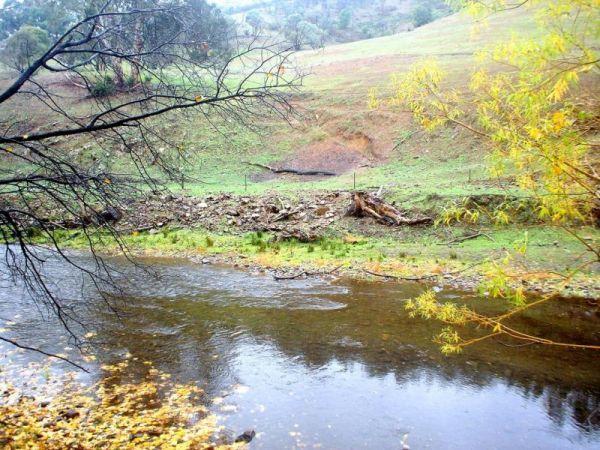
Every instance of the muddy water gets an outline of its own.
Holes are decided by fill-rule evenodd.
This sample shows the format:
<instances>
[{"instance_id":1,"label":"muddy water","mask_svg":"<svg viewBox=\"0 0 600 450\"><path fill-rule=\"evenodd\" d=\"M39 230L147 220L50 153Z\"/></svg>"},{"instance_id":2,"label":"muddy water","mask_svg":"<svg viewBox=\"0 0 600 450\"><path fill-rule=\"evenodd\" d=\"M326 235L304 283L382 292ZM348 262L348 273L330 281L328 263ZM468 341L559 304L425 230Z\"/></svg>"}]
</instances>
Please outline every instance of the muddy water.
<instances>
[{"instance_id":1,"label":"muddy water","mask_svg":"<svg viewBox=\"0 0 600 450\"><path fill-rule=\"evenodd\" d=\"M407 318L402 303L425 289L422 285L315 280L275 281L270 277L214 266L195 266L182 261L149 260L153 274L117 262L118 274L128 293L112 299L122 307L121 320L104 311L99 296L61 263L49 261L46 271L56 290L98 330L98 364L120 360L127 352L139 361L151 361L180 380L197 382L208 392L209 407L219 415L230 437L252 427L258 433L251 448L401 449L402 435L407 434L411 449L600 449L600 355L588 352L531 346L509 347L512 342L491 342L452 357L442 357L431 339L438 328L433 324ZM0 287L0 321L14 339L60 352L69 342L51 318L36 309L23 289L4 281ZM599 322L595 312L569 301L566 306L550 305L536 315L529 315L516 324L532 332L584 342L599 342ZM18 374L18 368L37 357L29 353L18 353L0 358L4 372ZM491 309L497 308L492 301L452 290L440 290L440 298L469 302L482 301ZM96 365L89 366L93 369L88 381L100 375Z\"/></svg>"}]
</instances>

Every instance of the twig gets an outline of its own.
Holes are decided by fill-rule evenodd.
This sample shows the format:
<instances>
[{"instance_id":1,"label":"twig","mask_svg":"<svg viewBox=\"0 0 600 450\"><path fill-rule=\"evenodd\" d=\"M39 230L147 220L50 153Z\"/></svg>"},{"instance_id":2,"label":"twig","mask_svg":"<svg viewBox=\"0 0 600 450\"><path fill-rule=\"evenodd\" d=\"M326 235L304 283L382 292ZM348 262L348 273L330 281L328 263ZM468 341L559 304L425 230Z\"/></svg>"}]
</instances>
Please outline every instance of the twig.
<instances>
[{"instance_id":1,"label":"twig","mask_svg":"<svg viewBox=\"0 0 600 450\"><path fill-rule=\"evenodd\" d=\"M245 162L245 164L265 169L277 174L282 173L288 173L298 175L304 175L311 176L309 175L333 176L337 176L337 174L333 172L322 170L315 169L303 170L288 168L275 168L270 166L257 163Z\"/></svg>"},{"instance_id":2,"label":"twig","mask_svg":"<svg viewBox=\"0 0 600 450\"><path fill-rule=\"evenodd\" d=\"M592 425L591 418L595 416L598 411L600 411L600 406L599 404L588 416L585 422L587 422L590 426Z\"/></svg>"},{"instance_id":3,"label":"twig","mask_svg":"<svg viewBox=\"0 0 600 450\"><path fill-rule=\"evenodd\" d=\"M14 346L22 349L36 352L44 355L50 357L59 359L64 361L82 370L87 373L90 372L82 366L62 356L55 354L46 352L40 349L23 345L13 340L0 336L0 340L8 343Z\"/></svg>"},{"instance_id":4,"label":"twig","mask_svg":"<svg viewBox=\"0 0 600 450\"><path fill-rule=\"evenodd\" d=\"M340 269L343 265L344 264L340 264L333 269L327 272L318 272L320 271L314 272L302 271L297 274L290 276L281 276L273 275L274 279L278 281L287 280L293 280L305 275L308 276L316 276L329 275L335 272Z\"/></svg>"},{"instance_id":5,"label":"twig","mask_svg":"<svg viewBox=\"0 0 600 450\"><path fill-rule=\"evenodd\" d=\"M370 271L364 268L363 271L371 275L379 277L398 280L413 281L420 281L448 275L454 275L468 270L479 265L483 264L483 262L479 262L466 267L455 271L449 272L445 272L437 274L429 274L421 276L415 277L406 277L394 275L386 274L379 273Z\"/></svg>"},{"instance_id":6,"label":"twig","mask_svg":"<svg viewBox=\"0 0 600 450\"><path fill-rule=\"evenodd\" d=\"M453 239L449 241L441 243L438 244L441 245L450 245L454 243L458 243L466 241L472 239L474 239L483 235L483 233L479 232L476 233L458 238Z\"/></svg>"}]
</instances>

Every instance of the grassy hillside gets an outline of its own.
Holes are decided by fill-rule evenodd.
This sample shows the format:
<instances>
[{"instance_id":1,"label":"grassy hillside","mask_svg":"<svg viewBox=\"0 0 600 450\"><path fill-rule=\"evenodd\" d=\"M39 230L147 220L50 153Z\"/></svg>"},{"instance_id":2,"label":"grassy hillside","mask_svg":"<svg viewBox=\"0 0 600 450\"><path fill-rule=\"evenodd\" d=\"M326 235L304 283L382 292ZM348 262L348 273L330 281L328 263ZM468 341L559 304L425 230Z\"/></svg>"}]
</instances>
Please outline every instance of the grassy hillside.
<instances>
[{"instance_id":1,"label":"grassy hillside","mask_svg":"<svg viewBox=\"0 0 600 450\"><path fill-rule=\"evenodd\" d=\"M375 2L367 0L340 0L336 1L320 0L301 1L293 0L271 0L236 2L222 0L215 3L239 25L242 32L250 34L257 28L270 35L283 34L293 38L295 34L293 27L298 20L307 22L313 25L308 32L303 32L303 45L307 47L333 43L350 42L380 36L384 36L415 28L438 18L451 14L452 10L444 0L379 0Z\"/></svg>"},{"instance_id":2,"label":"grassy hillside","mask_svg":"<svg viewBox=\"0 0 600 450\"><path fill-rule=\"evenodd\" d=\"M451 75L450 82L459 86L467 82L469 70L474 63L473 51L526 28L531 33L535 28L533 17L520 11L500 14L490 19L488 27L473 35L473 23L469 17L459 14L442 19L413 31L385 37L327 47L318 51L305 51L298 54L296 63L308 72L304 88L296 102L302 116L292 129L283 124L265 124L263 135L253 134L243 129L229 130L226 136L217 136L196 124L185 125L190 144L201 141L206 149L197 168L205 183L188 186L189 191L194 194L216 191L244 192L244 179L240 174L247 175L247 193L257 193L273 189L290 192L300 189L352 189L355 178L357 188L385 186L400 198L409 197L413 203L434 193L440 196L457 196L473 193L496 192L507 189L507 180L489 180L482 155L483 151L472 136L452 127L433 134L421 133L413 123L409 114L390 110L370 111L367 104L368 90L377 86L384 92L392 74L405 70L418 59L436 56ZM324 178L277 176L245 164L246 160L304 169L310 168L327 169L340 174L336 177Z\"/></svg>"},{"instance_id":3,"label":"grassy hillside","mask_svg":"<svg viewBox=\"0 0 600 450\"><path fill-rule=\"evenodd\" d=\"M259 193L269 190L293 193L299 190L366 188L385 186L392 196L416 205L433 195L443 198L476 193L498 192L510 188L509 180L491 180L486 171L481 148L472 136L451 127L431 135L418 131L409 114L385 109L370 111L367 104L368 89L379 87L384 94L392 74L405 70L421 58L436 56L451 75L451 83L460 86L467 82L469 69L474 65L473 51L523 29L531 33L536 29L531 14L519 10L496 15L490 19L487 27L474 35L472 19L462 14L446 17L412 31L385 37L326 47L317 51L298 52L294 63L307 73L304 87L294 99L299 115L292 128L284 122L258 123L261 132L257 133L231 123L223 123L218 132L200 118L179 122L175 127L170 117L162 117L152 125L166 136L170 135L183 142L191 164L187 171L200 182L183 186L187 192L197 195L217 191ZM102 160L103 153L98 142L65 139L60 144L76 159L94 158L106 165L123 164L112 159ZM278 175L247 165L245 161L304 169L324 169L336 172L338 176L325 178ZM12 105L10 121L17 117L30 128L20 131L27 133L39 127L46 127L50 119L47 112L32 110L24 98L21 104ZM54 85L74 112L83 114L87 106L58 79Z\"/></svg>"}]
</instances>

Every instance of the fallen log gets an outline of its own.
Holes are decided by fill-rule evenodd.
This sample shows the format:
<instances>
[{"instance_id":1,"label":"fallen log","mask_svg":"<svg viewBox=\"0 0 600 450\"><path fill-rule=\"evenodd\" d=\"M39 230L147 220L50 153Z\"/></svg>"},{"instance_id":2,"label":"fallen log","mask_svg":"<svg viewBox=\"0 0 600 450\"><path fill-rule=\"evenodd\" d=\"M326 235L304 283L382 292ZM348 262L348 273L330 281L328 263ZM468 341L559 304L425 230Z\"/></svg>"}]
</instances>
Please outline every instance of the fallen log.
<instances>
[{"instance_id":1,"label":"fallen log","mask_svg":"<svg viewBox=\"0 0 600 450\"><path fill-rule=\"evenodd\" d=\"M378 197L365 192L352 192L352 203L347 212L346 215L357 217L362 217L369 216L374 218L378 221L388 225L418 225L431 223L433 219L425 216L413 218L407 218L398 210L394 207L386 203Z\"/></svg>"},{"instance_id":2,"label":"fallen log","mask_svg":"<svg viewBox=\"0 0 600 450\"><path fill-rule=\"evenodd\" d=\"M275 168L270 166L257 163L245 162L248 166L249 165L265 169L277 174L284 173L288 173L297 175L312 176L337 176L337 174L333 172L322 170L315 169L305 170L296 169L288 168Z\"/></svg>"}]
</instances>

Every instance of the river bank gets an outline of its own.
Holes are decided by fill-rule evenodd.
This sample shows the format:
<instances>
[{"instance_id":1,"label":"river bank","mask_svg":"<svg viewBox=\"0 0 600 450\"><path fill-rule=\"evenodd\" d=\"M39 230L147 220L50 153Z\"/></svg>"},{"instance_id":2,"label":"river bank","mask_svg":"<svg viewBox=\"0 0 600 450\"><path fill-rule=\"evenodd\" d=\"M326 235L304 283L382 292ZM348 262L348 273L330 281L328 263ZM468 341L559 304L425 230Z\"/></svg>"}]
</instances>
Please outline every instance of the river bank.
<instances>
[{"instance_id":1,"label":"river bank","mask_svg":"<svg viewBox=\"0 0 600 450\"><path fill-rule=\"evenodd\" d=\"M518 223L504 226L455 224L451 226L436 225L392 226L382 224L370 217L349 217L346 213L351 202L349 191L320 191L291 197L275 193L252 196L221 194L202 197L155 195L131 202L116 225L124 243L133 255L184 257L198 263L224 264L270 274L279 279L300 278L310 276L342 276L358 279L425 282L456 287L471 291L479 289L485 281L499 273L513 286L534 294L559 291L561 296L600 299L600 264L591 265L567 279L563 276L586 260L586 244L593 246L600 244L600 232L591 226L578 229L582 242L562 229L544 224ZM87 248L88 242L77 230L56 230L56 236L59 241L72 248ZM440 216L433 201L429 210L400 209L406 217ZM106 253L118 253L121 249L109 240L99 247ZM490 203L499 200L492 197L478 200Z\"/></svg>"}]
</instances>

